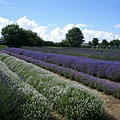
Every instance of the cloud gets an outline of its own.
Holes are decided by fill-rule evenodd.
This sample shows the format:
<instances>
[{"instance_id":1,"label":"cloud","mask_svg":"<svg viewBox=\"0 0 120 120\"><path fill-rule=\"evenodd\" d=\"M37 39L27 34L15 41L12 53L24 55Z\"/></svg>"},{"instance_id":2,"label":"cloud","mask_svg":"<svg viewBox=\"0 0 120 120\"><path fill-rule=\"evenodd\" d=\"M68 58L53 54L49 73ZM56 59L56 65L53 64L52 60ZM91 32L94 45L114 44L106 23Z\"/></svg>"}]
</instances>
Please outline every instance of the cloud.
<instances>
[{"instance_id":1,"label":"cloud","mask_svg":"<svg viewBox=\"0 0 120 120\"><path fill-rule=\"evenodd\" d=\"M101 42L102 42L103 39L106 39L108 42L114 39L120 39L120 36L111 32L98 31L94 30L86 29L82 29L84 30L81 30L84 36L84 39L87 44L90 40L91 42L93 38L98 38L100 43ZM83 25L81 24L79 24L75 25L71 23L72 24L67 24L64 28L60 29L61 28L57 27L56 28L52 30L50 35L54 37L53 39L55 42L59 42L63 39L65 39L65 36L68 31L74 27L79 26ZM89 25L84 25L87 26Z\"/></svg>"},{"instance_id":2,"label":"cloud","mask_svg":"<svg viewBox=\"0 0 120 120\"><path fill-rule=\"evenodd\" d=\"M50 35L54 42L61 42L62 39L65 39L65 35L69 32L68 31L74 27L78 26L76 25L75 25L71 23L69 24L67 24L64 28L60 29L61 28L57 27L52 30L51 29Z\"/></svg>"},{"instance_id":3,"label":"cloud","mask_svg":"<svg viewBox=\"0 0 120 120\"><path fill-rule=\"evenodd\" d=\"M56 25L53 26L56 28L52 29L49 33L47 29L49 27L50 29L51 25L50 23L48 26L40 26L33 20L26 19L28 18L25 16L21 18L17 20L17 23L21 28L33 30L31 31L38 33L39 36L45 40L48 41L61 42L62 39L65 39L65 35L67 34L68 30L72 29L74 27L85 27L89 25L85 24L81 24L83 23L77 24L75 25L71 23L66 25L64 28L60 29L61 28Z\"/></svg>"},{"instance_id":4,"label":"cloud","mask_svg":"<svg viewBox=\"0 0 120 120\"><path fill-rule=\"evenodd\" d=\"M45 35L46 37L46 31L47 33L46 28L48 27L44 26L39 26L34 20L30 20L26 18L28 17L24 16L23 17L17 20L17 25L18 23L19 27L29 30L33 30L31 31L38 33L39 36L44 39Z\"/></svg>"},{"instance_id":5,"label":"cloud","mask_svg":"<svg viewBox=\"0 0 120 120\"><path fill-rule=\"evenodd\" d=\"M13 9L15 7L9 6L11 7L7 7L7 9Z\"/></svg>"},{"instance_id":6,"label":"cloud","mask_svg":"<svg viewBox=\"0 0 120 120\"><path fill-rule=\"evenodd\" d=\"M14 22L9 20L9 19L4 18L0 17L0 32L2 29L3 28L9 24L13 24Z\"/></svg>"},{"instance_id":7,"label":"cloud","mask_svg":"<svg viewBox=\"0 0 120 120\"><path fill-rule=\"evenodd\" d=\"M26 18L26 16L23 17L17 20L17 25L18 23L19 27L26 29L29 29L30 30L38 26L38 25L34 20L30 20Z\"/></svg>"},{"instance_id":8,"label":"cloud","mask_svg":"<svg viewBox=\"0 0 120 120\"><path fill-rule=\"evenodd\" d=\"M115 25L115 28L120 28L120 24L116 24L118 25Z\"/></svg>"},{"instance_id":9,"label":"cloud","mask_svg":"<svg viewBox=\"0 0 120 120\"><path fill-rule=\"evenodd\" d=\"M83 29L81 30L84 36L84 39L86 43L87 43L93 39L95 37L99 39L99 43L100 42L104 39L106 39L108 42L114 39L120 39L120 35L116 34L115 34L111 32L98 31L89 29L84 29L84 28L89 26L93 26L94 25L89 25L81 23L77 24L75 24L71 23L66 25L62 28L60 28L60 27L56 25L52 25L50 24L46 26L42 26L38 25L38 23L36 21L28 19L26 16L22 16L24 17L19 18L16 22L21 28L27 29L28 30L32 30L32 31L37 33L42 39L43 37L43 40L48 41L59 42L63 41L61 40L66 38L65 37L68 31L74 27L78 27ZM0 17L0 32L2 28L9 24L11 24L15 23L15 22L11 21L8 19ZM119 27L119 25L115 26L118 27Z\"/></svg>"},{"instance_id":10,"label":"cloud","mask_svg":"<svg viewBox=\"0 0 120 120\"><path fill-rule=\"evenodd\" d=\"M94 38L98 38L100 43L101 43L103 39L105 39L109 42L112 40L116 39L120 39L120 35L115 34L111 32L107 32L101 31L91 30L85 29L81 32L83 33L85 38L85 42L89 42L90 41Z\"/></svg>"}]
</instances>

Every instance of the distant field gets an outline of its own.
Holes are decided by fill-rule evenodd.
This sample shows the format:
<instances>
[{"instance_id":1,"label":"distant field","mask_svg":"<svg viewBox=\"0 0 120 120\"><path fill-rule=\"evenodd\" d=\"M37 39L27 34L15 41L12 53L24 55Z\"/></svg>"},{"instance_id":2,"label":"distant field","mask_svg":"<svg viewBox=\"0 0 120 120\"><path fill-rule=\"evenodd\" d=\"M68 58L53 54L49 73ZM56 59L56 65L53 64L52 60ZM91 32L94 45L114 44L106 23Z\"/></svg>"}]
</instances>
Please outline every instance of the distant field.
<instances>
[{"instance_id":1,"label":"distant field","mask_svg":"<svg viewBox=\"0 0 120 120\"><path fill-rule=\"evenodd\" d=\"M74 56L83 56L91 58L99 59L110 60L116 60L120 61L120 51L118 50L103 50L99 49L85 48L72 48L56 47L40 47L42 48L36 47L21 47L24 49L28 49L38 51L49 53L53 53L62 54Z\"/></svg>"},{"instance_id":2,"label":"distant field","mask_svg":"<svg viewBox=\"0 0 120 120\"><path fill-rule=\"evenodd\" d=\"M0 50L3 50L6 46L7 45L0 45Z\"/></svg>"}]
</instances>

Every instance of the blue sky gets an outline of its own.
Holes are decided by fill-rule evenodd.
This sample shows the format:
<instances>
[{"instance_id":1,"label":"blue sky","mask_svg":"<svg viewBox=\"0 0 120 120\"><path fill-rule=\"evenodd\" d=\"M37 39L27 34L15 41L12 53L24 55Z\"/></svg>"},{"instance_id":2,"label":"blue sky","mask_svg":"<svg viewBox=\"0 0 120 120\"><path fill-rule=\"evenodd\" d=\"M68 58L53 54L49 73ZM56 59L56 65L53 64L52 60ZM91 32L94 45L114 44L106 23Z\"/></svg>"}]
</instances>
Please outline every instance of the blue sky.
<instances>
[{"instance_id":1,"label":"blue sky","mask_svg":"<svg viewBox=\"0 0 120 120\"><path fill-rule=\"evenodd\" d=\"M120 7L119 9L120 4L120 0L0 0L0 31L5 26L12 23L16 23L21 27L25 29L30 29L35 32L36 32L45 40L50 40L56 42L58 42L62 40L60 39L65 39L65 35L68 31L70 29L73 27L79 27L82 31L84 35L85 39L85 42L91 41L93 37L98 37L101 43L102 39L106 39L110 41L114 39L120 39Z\"/></svg>"}]
</instances>

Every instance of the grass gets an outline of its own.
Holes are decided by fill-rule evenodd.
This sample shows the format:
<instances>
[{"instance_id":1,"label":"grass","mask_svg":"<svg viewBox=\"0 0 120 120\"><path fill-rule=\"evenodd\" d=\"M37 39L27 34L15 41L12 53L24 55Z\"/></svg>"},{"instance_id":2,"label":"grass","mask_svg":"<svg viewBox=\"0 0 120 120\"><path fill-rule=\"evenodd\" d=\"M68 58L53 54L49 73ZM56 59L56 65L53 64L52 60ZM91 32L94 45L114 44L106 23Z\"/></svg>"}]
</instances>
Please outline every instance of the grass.
<instances>
[{"instance_id":1,"label":"grass","mask_svg":"<svg viewBox=\"0 0 120 120\"><path fill-rule=\"evenodd\" d=\"M6 45L0 45L0 50L2 50L6 48Z\"/></svg>"}]
</instances>

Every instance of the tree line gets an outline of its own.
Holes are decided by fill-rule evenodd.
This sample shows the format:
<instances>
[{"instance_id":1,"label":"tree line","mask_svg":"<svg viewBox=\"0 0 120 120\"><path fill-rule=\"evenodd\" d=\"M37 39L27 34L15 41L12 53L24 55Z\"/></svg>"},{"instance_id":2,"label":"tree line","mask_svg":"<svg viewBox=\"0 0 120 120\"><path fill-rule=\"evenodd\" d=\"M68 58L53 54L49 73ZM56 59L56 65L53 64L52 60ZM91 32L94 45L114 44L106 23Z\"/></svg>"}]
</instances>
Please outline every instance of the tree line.
<instances>
[{"instance_id":1,"label":"tree line","mask_svg":"<svg viewBox=\"0 0 120 120\"><path fill-rule=\"evenodd\" d=\"M0 42L1 44L5 44L9 46L19 47L22 46L39 46L37 47L44 46L51 46L68 47L80 47L84 41L84 36L82 32L79 27L74 27L68 31L67 35L66 33L66 38L60 42L59 43L55 43L51 41L45 41L41 38L38 35L38 34L30 30L26 30L22 28L18 27L20 26L16 24L10 24L12 25L8 25L1 29L3 30L1 31L2 37L0 38ZM97 48L95 47L104 48L102 49L111 47L115 48L120 47L120 40L116 39L118 40L113 40L109 42L105 39L103 39L101 43L99 43L99 39L97 38L93 38L93 40L88 42L87 46L92 47L93 47Z\"/></svg>"},{"instance_id":2,"label":"tree line","mask_svg":"<svg viewBox=\"0 0 120 120\"><path fill-rule=\"evenodd\" d=\"M99 43L99 39L97 38L93 38L93 40L91 41L89 41L88 45L95 48L109 49L119 49L120 47L120 40L119 39L113 40L109 42L105 39L103 39L101 43Z\"/></svg>"},{"instance_id":3,"label":"tree line","mask_svg":"<svg viewBox=\"0 0 120 120\"><path fill-rule=\"evenodd\" d=\"M22 28L21 28L16 24L10 24L12 25L7 25L7 26L3 28L1 33L2 35L1 41L5 44L9 46L13 46L17 47L24 46L42 46L42 44L43 40L36 34L38 33L33 32L30 30L26 30Z\"/></svg>"}]
</instances>

